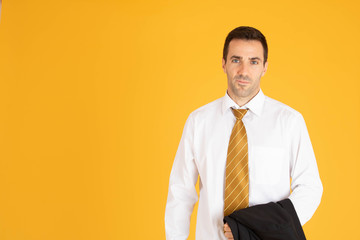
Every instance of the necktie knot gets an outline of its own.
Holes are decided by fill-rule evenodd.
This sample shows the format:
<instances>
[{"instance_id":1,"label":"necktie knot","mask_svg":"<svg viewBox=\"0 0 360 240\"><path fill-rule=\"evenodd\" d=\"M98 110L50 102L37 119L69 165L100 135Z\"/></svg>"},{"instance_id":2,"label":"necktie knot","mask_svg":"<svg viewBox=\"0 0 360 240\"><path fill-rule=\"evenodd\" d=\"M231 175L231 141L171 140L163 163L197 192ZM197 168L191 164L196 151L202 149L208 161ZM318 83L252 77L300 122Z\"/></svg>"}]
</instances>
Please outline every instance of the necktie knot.
<instances>
[{"instance_id":1,"label":"necktie knot","mask_svg":"<svg viewBox=\"0 0 360 240\"><path fill-rule=\"evenodd\" d=\"M237 109L231 108L232 111L234 115L238 120L242 120L242 118L243 118L247 111L247 109Z\"/></svg>"}]
</instances>

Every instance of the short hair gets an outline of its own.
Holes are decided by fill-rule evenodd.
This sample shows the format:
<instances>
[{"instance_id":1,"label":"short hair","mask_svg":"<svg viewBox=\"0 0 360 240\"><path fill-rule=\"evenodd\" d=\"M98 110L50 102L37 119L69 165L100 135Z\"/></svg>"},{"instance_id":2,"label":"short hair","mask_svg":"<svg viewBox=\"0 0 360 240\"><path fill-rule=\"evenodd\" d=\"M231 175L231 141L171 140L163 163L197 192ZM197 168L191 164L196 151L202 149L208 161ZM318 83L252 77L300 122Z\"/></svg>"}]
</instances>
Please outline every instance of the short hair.
<instances>
[{"instance_id":1,"label":"short hair","mask_svg":"<svg viewBox=\"0 0 360 240\"><path fill-rule=\"evenodd\" d=\"M268 48L266 39L264 35L258 30L252 27L245 26L241 26L232 30L227 36L224 44L223 53L223 58L226 62L227 58L229 45L231 41L231 40L236 39L251 40L255 40L259 41L262 45L264 54L264 65L267 61L268 55Z\"/></svg>"}]
</instances>

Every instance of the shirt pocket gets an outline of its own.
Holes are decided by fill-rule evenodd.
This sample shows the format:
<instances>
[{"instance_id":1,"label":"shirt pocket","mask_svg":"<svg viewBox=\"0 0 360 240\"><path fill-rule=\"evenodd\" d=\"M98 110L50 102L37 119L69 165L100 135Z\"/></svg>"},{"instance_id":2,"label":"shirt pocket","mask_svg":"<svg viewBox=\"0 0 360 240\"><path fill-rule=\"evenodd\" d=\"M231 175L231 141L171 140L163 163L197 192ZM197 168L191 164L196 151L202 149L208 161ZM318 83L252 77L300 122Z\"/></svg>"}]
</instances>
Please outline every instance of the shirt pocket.
<instances>
[{"instance_id":1,"label":"shirt pocket","mask_svg":"<svg viewBox=\"0 0 360 240\"><path fill-rule=\"evenodd\" d=\"M280 147L274 147L254 146L251 152L251 156L249 156L250 160L250 164L251 168L249 170L250 176L250 180L251 180L258 184L272 185L278 183L282 178L286 172L284 172L286 168L285 159L285 150Z\"/></svg>"}]
</instances>

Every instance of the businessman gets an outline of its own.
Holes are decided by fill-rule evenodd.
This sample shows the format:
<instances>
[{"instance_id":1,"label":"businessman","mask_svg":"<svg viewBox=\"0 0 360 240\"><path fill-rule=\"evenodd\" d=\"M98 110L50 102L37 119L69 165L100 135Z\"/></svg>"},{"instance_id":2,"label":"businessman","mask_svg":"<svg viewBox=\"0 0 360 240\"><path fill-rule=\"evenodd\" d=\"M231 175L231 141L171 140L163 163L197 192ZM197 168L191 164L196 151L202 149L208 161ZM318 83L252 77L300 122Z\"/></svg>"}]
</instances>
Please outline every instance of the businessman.
<instances>
[{"instance_id":1,"label":"businessman","mask_svg":"<svg viewBox=\"0 0 360 240\"><path fill-rule=\"evenodd\" d=\"M223 50L222 67L227 76L227 89L224 96L199 108L191 113L187 119L171 171L165 215L166 240L183 240L188 239L191 213L198 198L195 186L199 176L200 196L197 217L196 240L224 240L233 238L229 226L222 219L236 211L258 205L289 199L293 206L301 225L305 224L312 216L320 203L323 189L319 175L316 161L304 119L300 113L286 105L264 95L260 87L261 78L266 73L268 66L268 48L266 39L260 31L251 27L238 27L231 31L226 38Z\"/></svg>"}]
</instances>

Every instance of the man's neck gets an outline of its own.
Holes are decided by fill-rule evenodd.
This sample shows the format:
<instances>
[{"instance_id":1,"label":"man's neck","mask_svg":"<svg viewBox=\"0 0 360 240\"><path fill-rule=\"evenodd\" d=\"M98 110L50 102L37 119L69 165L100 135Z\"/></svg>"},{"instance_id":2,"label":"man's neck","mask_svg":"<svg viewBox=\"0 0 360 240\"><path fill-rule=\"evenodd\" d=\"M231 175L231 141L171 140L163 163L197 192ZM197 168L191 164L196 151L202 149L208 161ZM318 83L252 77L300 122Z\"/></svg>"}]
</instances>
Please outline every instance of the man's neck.
<instances>
[{"instance_id":1,"label":"man's neck","mask_svg":"<svg viewBox=\"0 0 360 240\"><path fill-rule=\"evenodd\" d=\"M232 100L240 107L244 106L246 104L251 100L259 93L260 89L256 92L256 93L250 96L244 98L238 97L229 93L228 89L227 92L227 93Z\"/></svg>"}]
</instances>

